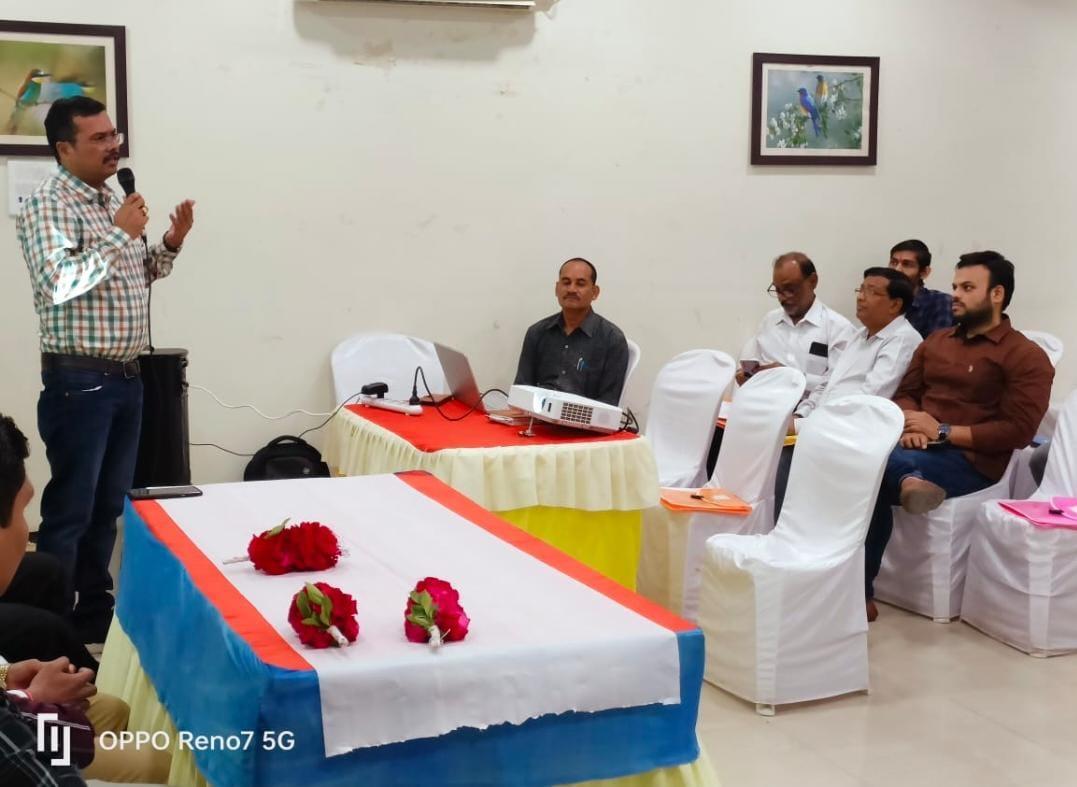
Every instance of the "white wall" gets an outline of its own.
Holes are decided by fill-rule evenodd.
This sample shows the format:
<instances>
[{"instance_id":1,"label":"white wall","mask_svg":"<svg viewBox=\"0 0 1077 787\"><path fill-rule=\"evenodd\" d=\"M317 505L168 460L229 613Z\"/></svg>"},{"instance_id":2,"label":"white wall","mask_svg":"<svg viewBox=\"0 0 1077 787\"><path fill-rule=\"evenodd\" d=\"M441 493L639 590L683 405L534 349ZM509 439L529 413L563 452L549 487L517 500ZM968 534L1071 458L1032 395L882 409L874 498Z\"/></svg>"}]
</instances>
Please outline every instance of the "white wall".
<instances>
[{"instance_id":1,"label":"white wall","mask_svg":"<svg viewBox=\"0 0 1077 787\"><path fill-rule=\"evenodd\" d=\"M597 262L603 294L597 306L644 348L630 398L644 406L656 369L675 352L701 345L736 351L766 308L770 259L791 247L808 251L822 270L821 297L851 316L860 270L883 261L893 241L916 235L937 254L936 282L945 286L950 263L964 250L997 247L1019 266L1014 323L1057 333L1071 349L1056 382L1056 397L1077 383L1077 322L1070 315L1077 276L1067 257L1076 246L1077 175L1069 147L1077 118L1072 86L1077 67L1077 8L1063 0L921 0L722 3L714 0L547 0L537 13L361 3L292 4L291 0L190 0L184 3L58 0L48 3L6 0L3 15L10 18L127 25L133 166L161 233L167 208L187 195L198 199L197 224L171 278L154 290L156 344L190 347L190 379L231 401L253 401L266 410L326 409L331 402L328 355L335 342L354 331L387 328L440 339L469 353L482 385L509 383L524 328L556 307L551 288L559 261L580 254ZM881 56L879 164L876 168L751 168L747 162L752 51ZM0 407L33 433L37 380L36 321L11 219L0 217ZM246 412L229 412L191 391L192 439L252 451L270 438L314 423L308 418L271 425ZM194 448L195 481L237 479L244 462L211 449ZM32 474L39 483L46 478L42 447L35 441Z\"/></svg>"}]
</instances>

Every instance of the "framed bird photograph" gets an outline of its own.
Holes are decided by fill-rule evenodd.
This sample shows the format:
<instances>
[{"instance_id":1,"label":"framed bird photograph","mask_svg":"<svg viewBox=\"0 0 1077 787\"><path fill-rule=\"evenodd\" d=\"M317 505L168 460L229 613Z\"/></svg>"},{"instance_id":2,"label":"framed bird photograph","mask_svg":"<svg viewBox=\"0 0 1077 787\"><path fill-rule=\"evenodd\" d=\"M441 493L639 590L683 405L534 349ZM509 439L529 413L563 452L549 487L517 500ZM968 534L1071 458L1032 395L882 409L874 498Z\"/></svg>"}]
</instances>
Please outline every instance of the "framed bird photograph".
<instances>
[{"instance_id":1,"label":"framed bird photograph","mask_svg":"<svg viewBox=\"0 0 1077 787\"><path fill-rule=\"evenodd\" d=\"M751 160L752 165L852 165L875 166L877 159L877 141L879 58L757 53L753 57Z\"/></svg>"},{"instance_id":2,"label":"framed bird photograph","mask_svg":"<svg viewBox=\"0 0 1077 787\"><path fill-rule=\"evenodd\" d=\"M129 133L127 117L125 27L119 26L83 25L0 20L0 156L51 156L43 123L53 102L65 98L88 96L104 104L118 130L127 136L121 148L121 155L129 156Z\"/></svg>"}]
</instances>

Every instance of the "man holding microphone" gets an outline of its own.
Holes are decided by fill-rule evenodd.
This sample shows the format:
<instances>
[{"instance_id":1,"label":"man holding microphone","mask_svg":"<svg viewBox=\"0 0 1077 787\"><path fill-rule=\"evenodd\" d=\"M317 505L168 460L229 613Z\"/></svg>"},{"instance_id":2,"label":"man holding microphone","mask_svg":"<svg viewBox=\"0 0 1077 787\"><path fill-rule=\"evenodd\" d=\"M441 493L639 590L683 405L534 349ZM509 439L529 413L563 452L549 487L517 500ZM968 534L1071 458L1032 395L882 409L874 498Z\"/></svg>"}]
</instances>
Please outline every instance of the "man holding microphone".
<instances>
[{"instance_id":1,"label":"man holding microphone","mask_svg":"<svg viewBox=\"0 0 1077 787\"><path fill-rule=\"evenodd\" d=\"M38 550L55 555L64 565L78 598L72 618L85 642L103 642L113 613L112 580L108 569L125 495L132 483L141 426L142 386L137 356L148 346L149 285L169 273L193 222L193 201L179 203L161 243L147 244L143 236L150 215L143 196L133 192L122 200L104 182L117 171L124 134L115 129L103 104L85 96L53 102L45 121L47 140L61 168L42 183L24 205L17 220L17 235L28 267L40 329L43 389L38 402L38 425L52 473L42 497Z\"/></svg>"}]
</instances>

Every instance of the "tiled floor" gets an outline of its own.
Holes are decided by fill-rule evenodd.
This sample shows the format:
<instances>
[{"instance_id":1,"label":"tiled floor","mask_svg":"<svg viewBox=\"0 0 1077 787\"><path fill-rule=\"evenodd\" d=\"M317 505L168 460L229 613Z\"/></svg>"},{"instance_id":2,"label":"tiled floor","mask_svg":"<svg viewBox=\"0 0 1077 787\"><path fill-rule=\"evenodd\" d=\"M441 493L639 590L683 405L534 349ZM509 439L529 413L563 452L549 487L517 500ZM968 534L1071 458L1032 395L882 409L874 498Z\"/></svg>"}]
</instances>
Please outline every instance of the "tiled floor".
<instances>
[{"instance_id":1,"label":"tiled floor","mask_svg":"<svg viewBox=\"0 0 1077 787\"><path fill-rule=\"evenodd\" d=\"M873 787L939 785L950 787L1077 787L1077 655L1038 660L1003 645L960 622L944 625L880 604L880 615L869 634L871 693L850 695L825 701L780 707L773 718L758 717L753 706L704 683L699 726L701 741L706 748L724 787Z\"/></svg>"}]
</instances>

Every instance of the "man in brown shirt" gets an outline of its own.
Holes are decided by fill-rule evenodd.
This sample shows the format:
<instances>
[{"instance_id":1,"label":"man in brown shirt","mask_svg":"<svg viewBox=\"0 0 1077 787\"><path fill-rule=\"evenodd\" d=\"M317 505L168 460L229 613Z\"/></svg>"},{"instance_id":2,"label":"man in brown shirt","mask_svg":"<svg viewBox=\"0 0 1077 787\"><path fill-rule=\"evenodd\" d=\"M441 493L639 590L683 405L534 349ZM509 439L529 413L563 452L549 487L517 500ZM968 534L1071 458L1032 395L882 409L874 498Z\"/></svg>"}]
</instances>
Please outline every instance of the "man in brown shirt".
<instances>
[{"instance_id":1,"label":"man in brown shirt","mask_svg":"<svg viewBox=\"0 0 1077 787\"><path fill-rule=\"evenodd\" d=\"M995 251L962 254L954 273L952 309L957 326L932 333L917 349L893 399L905 413L905 430L887 465L866 540L866 591L868 619L874 620L873 584L893 527L891 506L900 505L909 513L922 514L937 508L946 498L970 494L996 483L1003 475L1013 450L1029 445L1048 407L1054 370L1044 351L1012 327L1005 313L1014 291L1014 265Z\"/></svg>"}]
</instances>

